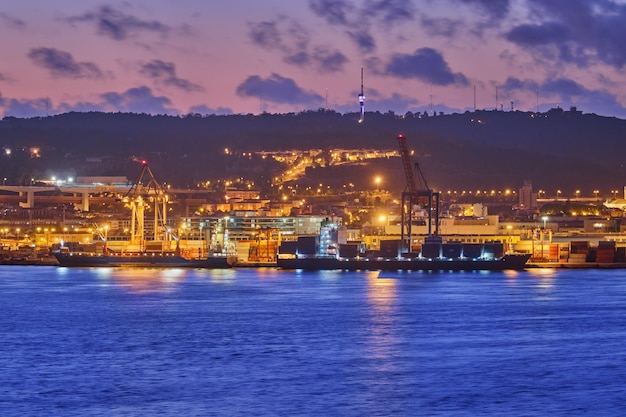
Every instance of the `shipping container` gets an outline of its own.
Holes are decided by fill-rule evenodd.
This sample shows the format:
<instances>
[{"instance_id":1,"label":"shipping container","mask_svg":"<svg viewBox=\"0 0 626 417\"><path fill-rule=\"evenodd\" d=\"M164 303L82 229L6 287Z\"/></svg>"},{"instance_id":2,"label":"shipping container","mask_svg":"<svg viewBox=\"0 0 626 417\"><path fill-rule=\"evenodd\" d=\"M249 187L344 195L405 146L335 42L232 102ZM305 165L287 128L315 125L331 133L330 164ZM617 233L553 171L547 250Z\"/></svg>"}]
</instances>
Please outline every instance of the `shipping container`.
<instances>
[{"instance_id":1,"label":"shipping container","mask_svg":"<svg viewBox=\"0 0 626 417\"><path fill-rule=\"evenodd\" d=\"M339 247L339 256L343 258L354 258L358 256L358 252L359 246L358 244L340 244Z\"/></svg>"},{"instance_id":2,"label":"shipping container","mask_svg":"<svg viewBox=\"0 0 626 417\"><path fill-rule=\"evenodd\" d=\"M479 243L465 243L463 246L463 255L464 257L473 259L482 257L484 245Z\"/></svg>"},{"instance_id":3,"label":"shipping container","mask_svg":"<svg viewBox=\"0 0 626 417\"><path fill-rule=\"evenodd\" d=\"M297 253L301 255L316 255L319 251L319 236L299 236L297 243Z\"/></svg>"},{"instance_id":4,"label":"shipping container","mask_svg":"<svg viewBox=\"0 0 626 417\"><path fill-rule=\"evenodd\" d=\"M296 254L297 252L298 246L298 242L296 241L282 241L279 247L279 253L282 254Z\"/></svg>"},{"instance_id":5,"label":"shipping container","mask_svg":"<svg viewBox=\"0 0 626 417\"><path fill-rule=\"evenodd\" d=\"M422 246L422 257L429 258L437 258L441 256L441 247L442 245L438 243L424 243Z\"/></svg>"},{"instance_id":6,"label":"shipping container","mask_svg":"<svg viewBox=\"0 0 626 417\"><path fill-rule=\"evenodd\" d=\"M461 257L463 246L463 245L464 244L455 242L456 243L444 243L442 246L442 255L443 257L452 258L457 258Z\"/></svg>"},{"instance_id":7,"label":"shipping container","mask_svg":"<svg viewBox=\"0 0 626 417\"><path fill-rule=\"evenodd\" d=\"M401 240L380 240L380 255L383 257L397 257L399 253L400 246Z\"/></svg>"}]
</instances>

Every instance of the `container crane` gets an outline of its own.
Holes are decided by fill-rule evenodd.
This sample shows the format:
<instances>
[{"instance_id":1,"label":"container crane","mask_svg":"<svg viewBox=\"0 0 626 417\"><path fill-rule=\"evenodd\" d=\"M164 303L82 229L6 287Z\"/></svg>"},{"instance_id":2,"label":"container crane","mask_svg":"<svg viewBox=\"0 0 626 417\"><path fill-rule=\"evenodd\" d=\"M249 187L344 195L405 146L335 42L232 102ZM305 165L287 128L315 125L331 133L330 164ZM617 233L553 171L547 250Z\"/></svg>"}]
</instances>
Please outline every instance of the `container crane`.
<instances>
[{"instance_id":1,"label":"container crane","mask_svg":"<svg viewBox=\"0 0 626 417\"><path fill-rule=\"evenodd\" d=\"M149 203L153 202L154 217L154 221L151 241L165 241L169 242L171 234L167 225L167 209L168 197L150 169L146 160L133 159L142 164L142 169L124 197L124 201L129 203L132 213L132 217L130 235L131 233L131 244L138 244L143 245L146 240L145 229L145 210Z\"/></svg>"},{"instance_id":2,"label":"container crane","mask_svg":"<svg viewBox=\"0 0 626 417\"><path fill-rule=\"evenodd\" d=\"M406 182L405 191L402 192L401 215L401 252L411 251L413 215L414 206L420 204L427 209L428 215L428 239L438 236L440 193L432 190L428 185L421 169L417 161L413 164L410 151L408 149L406 137L400 133L397 137L400 155L402 159ZM414 173L417 173L419 181L419 188Z\"/></svg>"}]
</instances>

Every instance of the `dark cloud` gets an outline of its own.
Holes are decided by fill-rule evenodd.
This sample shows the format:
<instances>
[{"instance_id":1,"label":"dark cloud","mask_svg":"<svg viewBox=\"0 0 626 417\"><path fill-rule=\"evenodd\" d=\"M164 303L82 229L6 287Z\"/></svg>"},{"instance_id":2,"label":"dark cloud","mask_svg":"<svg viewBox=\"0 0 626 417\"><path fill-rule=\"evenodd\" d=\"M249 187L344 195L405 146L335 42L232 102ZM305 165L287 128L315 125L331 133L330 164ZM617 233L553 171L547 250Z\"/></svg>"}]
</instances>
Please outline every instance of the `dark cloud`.
<instances>
[{"instance_id":1,"label":"dark cloud","mask_svg":"<svg viewBox=\"0 0 626 417\"><path fill-rule=\"evenodd\" d=\"M299 23L289 18L282 17L274 21L268 21L250 24L249 36L252 42L268 50L277 50L287 56L291 55L295 55L299 52L307 49L310 42L310 35L306 29L302 27Z\"/></svg>"},{"instance_id":2,"label":"dark cloud","mask_svg":"<svg viewBox=\"0 0 626 417\"><path fill-rule=\"evenodd\" d=\"M454 0L460 3L466 4L479 9L483 12L486 13L490 20L495 20L504 18L508 14L510 7L510 0Z\"/></svg>"},{"instance_id":3,"label":"dark cloud","mask_svg":"<svg viewBox=\"0 0 626 417\"><path fill-rule=\"evenodd\" d=\"M305 91L296 84L293 79L283 77L275 73L268 78L264 79L257 75L249 77L237 87L236 93L242 97L256 97L270 102L279 103L312 105L318 105L323 102L323 97L315 93Z\"/></svg>"},{"instance_id":4,"label":"dark cloud","mask_svg":"<svg viewBox=\"0 0 626 417\"><path fill-rule=\"evenodd\" d=\"M254 43L268 49L283 48L282 43L282 37L275 21L268 21L252 24L250 26L249 36Z\"/></svg>"},{"instance_id":5,"label":"dark cloud","mask_svg":"<svg viewBox=\"0 0 626 417\"><path fill-rule=\"evenodd\" d=\"M199 91L204 91L204 88L187 80L179 78L176 75L175 64L170 62L166 62L159 60L153 60L142 65L140 73L144 75L157 80L161 82L165 85L172 86L188 92Z\"/></svg>"},{"instance_id":6,"label":"dark cloud","mask_svg":"<svg viewBox=\"0 0 626 417\"><path fill-rule=\"evenodd\" d=\"M534 91L539 92L543 95L553 95L565 98L578 97L590 93L590 90L586 89L583 85L573 80L566 78L557 78L549 79L541 83L529 79L523 80L510 76L502 86L505 90L514 91Z\"/></svg>"},{"instance_id":7,"label":"dark cloud","mask_svg":"<svg viewBox=\"0 0 626 417\"><path fill-rule=\"evenodd\" d=\"M542 99L566 106L578 106L580 110L592 108L596 110L599 114L609 114L618 115L622 117L626 116L626 109L618 101L615 95L603 90L591 90L576 81L566 78L554 78L546 80L541 84L533 80L521 80L515 77L511 77L507 79L502 88L510 93L517 91L537 92Z\"/></svg>"},{"instance_id":8,"label":"dark cloud","mask_svg":"<svg viewBox=\"0 0 626 417\"><path fill-rule=\"evenodd\" d=\"M415 7L412 0L367 0L365 3L364 10L379 18L383 23L389 25L403 20L410 21L414 19Z\"/></svg>"},{"instance_id":9,"label":"dark cloud","mask_svg":"<svg viewBox=\"0 0 626 417\"><path fill-rule=\"evenodd\" d=\"M171 101L166 97L154 95L149 87L142 86L129 89L121 93L115 92L108 92L100 95L95 102L61 103L55 106L46 98L30 100L10 99L0 97L0 112L7 116L24 117L38 117L74 111L83 112L95 111L114 112L127 112L138 113L179 115L181 112L171 106Z\"/></svg>"},{"instance_id":10,"label":"dark cloud","mask_svg":"<svg viewBox=\"0 0 626 417\"><path fill-rule=\"evenodd\" d=\"M310 9L319 16L325 19L329 23L335 25L346 25L348 22L348 15L350 11L355 9L354 5L350 1L344 0L310 0L309 3Z\"/></svg>"},{"instance_id":11,"label":"dark cloud","mask_svg":"<svg viewBox=\"0 0 626 417\"><path fill-rule=\"evenodd\" d=\"M526 24L515 27L505 35L508 40L526 49L534 55L559 62L573 63L581 67L585 67L595 62L602 62L618 68L623 68L626 64L626 23L626 5L610 0L589 1L585 0L570 0L565 2L560 0L528 0L534 15L540 22L534 25Z\"/></svg>"},{"instance_id":12,"label":"dark cloud","mask_svg":"<svg viewBox=\"0 0 626 417\"><path fill-rule=\"evenodd\" d=\"M303 67L307 65L311 62L311 58L307 52L301 51L293 55L287 56L284 59L284 61L290 64Z\"/></svg>"},{"instance_id":13,"label":"dark cloud","mask_svg":"<svg viewBox=\"0 0 626 417\"><path fill-rule=\"evenodd\" d=\"M370 31L372 24L378 24L385 29L391 29L397 22L414 20L415 8L412 0L368 0L364 2L354 2L346 0L310 0L309 5L311 10L329 24L346 28L346 33L362 53L370 53L375 50L376 42Z\"/></svg>"},{"instance_id":14,"label":"dark cloud","mask_svg":"<svg viewBox=\"0 0 626 417\"><path fill-rule=\"evenodd\" d=\"M512 91L519 90L538 91L540 87L538 83L532 80L521 80L515 77L509 77L501 87L507 90Z\"/></svg>"},{"instance_id":15,"label":"dark cloud","mask_svg":"<svg viewBox=\"0 0 626 417\"><path fill-rule=\"evenodd\" d=\"M431 18L424 16L421 19L421 27L425 30L428 35L433 36L442 36L448 38L453 38L457 35L458 29L462 23L461 21L447 18Z\"/></svg>"},{"instance_id":16,"label":"dark cloud","mask_svg":"<svg viewBox=\"0 0 626 417\"><path fill-rule=\"evenodd\" d=\"M159 114L178 114L179 112L170 107L172 103L167 97L161 96L154 96L150 88L145 86L132 88L122 93L112 92L105 93L100 95L101 100L104 108L124 112Z\"/></svg>"},{"instance_id":17,"label":"dark cloud","mask_svg":"<svg viewBox=\"0 0 626 417\"><path fill-rule=\"evenodd\" d=\"M56 77L73 78L86 78L95 79L100 78L104 76L96 64L88 62L76 62L70 53L52 48L34 48L28 53L28 57L32 60L34 64L49 70L52 75Z\"/></svg>"},{"instance_id":18,"label":"dark cloud","mask_svg":"<svg viewBox=\"0 0 626 417\"><path fill-rule=\"evenodd\" d=\"M579 97L590 92L590 90L588 90L580 84L570 79L562 78L557 79L549 80L544 83L542 87L542 91L551 94L557 94L561 96L566 98Z\"/></svg>"},{"instance_id":19,"label":"dark cloud","mask_svg":"<svg viewBox=\"0 0 626 417\"><path fill-rule=\"evenodd\" d=\"M368 32L364 30L359 30L355 31L348 31L347 33L350 38L354 41L360 51L365 53L369 53L374 51L376 47L376 43L372 35Z\"/></svg>"},{"instance_id":20,"label":"dark cloud","mask_svg":"<svg viewBox=\"0 0 626 417\"><path fill-rule=\"evenodd\" d=\"M448 85L457 84L465 86L469 84L467 79L462 73L453 73L439 52L431 48L420 48L413 55L397 54L393 55L391 61L386 65L385 74L401 78L415 78L436 85L440 85L444 86Z\"/></svg>"},{"instance_id":21,"label":"dark cloud","mask_svg":"<svg viewBox=\"0 0 626 417\"><path fill-rule=\"evenodd\" d=\"M44 98L36 99L24 99L4 98L0 96L0 107L3 111L4 116L10 116L23 118L38 117L45 116L48 105L48 100Z\"/></svg>"},{"instance_id":22,"label":"dark cloud","mask_svg":"<svg viewBox=\"0 0 626 417\"><path fill-rule=\"evenodd\" d=\"M318 70L324 72L333 72L342 70L344 65L348 60L344 54L336 49L322 45L310 46L310 34L296 22L286 19L281 19L277 21L266 21L250 25L249 37L254 43L266 49L279 51L283 56L283 61L289 64L304 67L312 65ZM286 26L281 29L279 26Z\"/></svg>"},{"instance_id":23,"label":"dark cloud","mask_svg":"<svg viewBox=\"0 0 626 417\"><path fill-rule=\"evenodd\" d=\"M347 56L338 51L332 51L321 48L316 48L313 55L313 58L315 61L319 70L325 72L334 72L339 71L343 68L344 64L348 62Z\"/></svg>"},{"instance_id":24,"label":"dark cloud","mask_svg":"<svg viewBox=\"0 0 626 417\"><path fill-rule=\"evenodd\" d=\"M124 40L135 34L142 32L151 32L166 35L172 30L169 26L155 20L143 20L134 16L126 14L111 7L105 5L93 12L88 12L82 15L71 17L67 19L70 23L79 22L84 22L95 23L99 34L109 37L115 40Z\"/></svg>"},{"instance_id":25,"label":"dark cloud","mask_svg":"<svg viewBox=\"0 0 626 417\"><path fill-rule=\"evenodd\" d=\"M336 72L342 70L344 65L348 60L346 56L338 51L327 50L321 47L317 47L312 54L302 51L294 55L285 57L284 61L290 64L296 65L301 67L305 67L313 64L318 72Z\"/></svg>"},{"instance_id":26,"label":"dark cloud","mask_svg":"<svg viewBox=\"0 0 626 417\"><path fill-rule=\"evenodd\" d=\"M544 45L554 43L562 43L568 41L570 38L570 32L567 26L555 22L550 22L538 25L526 24L520 25L509 31L506 35L506 39L519 45L534 47L532 46Z\"/></svg>"},{"instance_id":27,"label":"dark cloud","mask_svg":"<svg viewBox=\"0 0 626 417\"><path fill-rule=\"evenodd\" d=\"M113 110L106 108L104 103L79 102L70 104L68 103L61 103L55 107L54 112L57 114L72 112L103 112L109 110Z\"/></svg>"},{"instance_id":28,"label":"dark cloud","mask_svg":"<svg viewBox=\"0 0 626 417\"><path fill-rule=\"evenodd\" d=\"M20 19L14 17L2 12L0 12L0 22L4 22L4 24L15 29L22 29L26 27L26 25L24 21Z\"/></svg>"},{"instance_id":29,"label":"dark cloud","mask_svg":"<svg viewBox=\"0 0 626 417\"><path fill-rule=\"evenodd\" d=\"M226 115L233 114L233 109L224 107L213 108L203 105L197 105L191 107L189 111L191 113L205 115Z\"/></svg>"}]
</instances>

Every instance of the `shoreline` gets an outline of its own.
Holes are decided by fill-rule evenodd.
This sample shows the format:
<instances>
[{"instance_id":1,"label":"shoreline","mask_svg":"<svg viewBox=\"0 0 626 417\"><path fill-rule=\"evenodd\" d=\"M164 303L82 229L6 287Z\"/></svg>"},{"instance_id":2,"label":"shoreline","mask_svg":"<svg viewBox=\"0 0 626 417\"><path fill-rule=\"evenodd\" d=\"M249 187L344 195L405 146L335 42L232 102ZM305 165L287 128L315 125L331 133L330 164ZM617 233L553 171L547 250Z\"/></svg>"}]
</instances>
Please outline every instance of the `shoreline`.
<instances>
[{"instance_id":1,"label":"shoreline","mask_svg":"<svg viewBox=\"0 0 626 417\"><path fill-rule=\"evenodd\" d=\"M523 269L614 269L626 269L626 263L622 262L603 263L595 262L528 262ZM0 266L51 266L60 267L57 260L53 257L36 259L0 260ZM241 263L232 265L232 269L272 268L279 268L276 263L262 262L256 262L252 263ZM128 266L130 269L134 266ZM167 269L166 266L161 269ZM97 269L99 266L95 266Z\"/></svg>"}]
</instances>

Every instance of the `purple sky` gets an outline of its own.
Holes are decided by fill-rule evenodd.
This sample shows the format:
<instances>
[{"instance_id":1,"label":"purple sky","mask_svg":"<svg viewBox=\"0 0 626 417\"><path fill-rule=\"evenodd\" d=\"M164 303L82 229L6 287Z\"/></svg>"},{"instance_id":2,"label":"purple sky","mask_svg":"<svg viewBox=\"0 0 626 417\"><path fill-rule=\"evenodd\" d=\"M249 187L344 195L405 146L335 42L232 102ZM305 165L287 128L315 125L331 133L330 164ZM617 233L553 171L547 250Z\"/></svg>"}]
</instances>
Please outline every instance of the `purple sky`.
<instances>
[{"instance_id":1,"label":"purple sky","mask_svg":"<svg viewBox=\"0 0 626 417\"><path fill-rule=\"evenodd\" d=\"M328 107L343 113L359 111L360 73L364 66L366 111L420 112L433 110L447 113L499 107L527 111L576 106L584 112L626 118L626 0L410 0L153 0L98 2L87 0L25 0L5 2L0 10L0 115L27 117L75 111L112 111L172 114L284 113Z\"/></svg>"}]
</instances>

